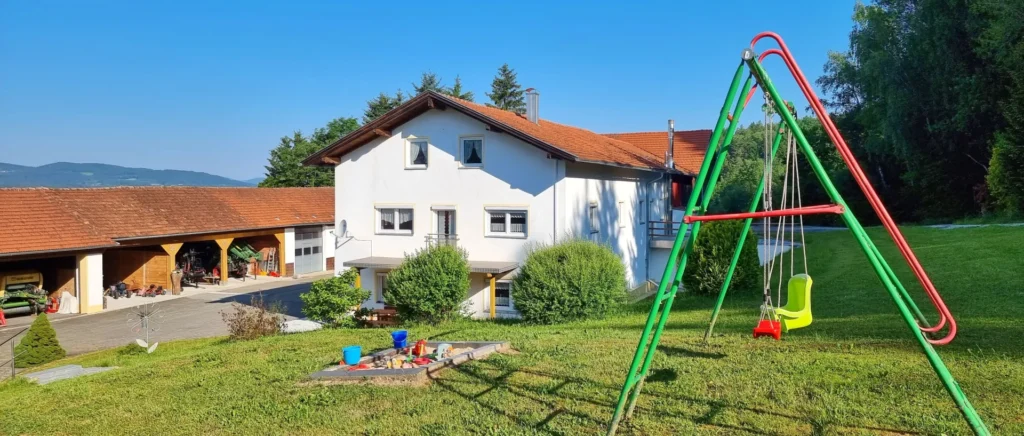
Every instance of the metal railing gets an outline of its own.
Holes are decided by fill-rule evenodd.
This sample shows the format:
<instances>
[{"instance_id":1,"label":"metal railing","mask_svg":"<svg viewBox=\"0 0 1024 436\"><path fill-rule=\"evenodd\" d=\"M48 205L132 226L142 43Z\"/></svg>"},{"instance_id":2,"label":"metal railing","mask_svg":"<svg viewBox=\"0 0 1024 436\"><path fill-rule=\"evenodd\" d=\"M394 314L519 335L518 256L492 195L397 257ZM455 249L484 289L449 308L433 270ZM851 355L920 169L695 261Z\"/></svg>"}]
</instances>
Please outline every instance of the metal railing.
<instances>
[{"instance_id":1,"label":"metal railing","mask_svg":"<svg viewBox=\"0 0 1024 436\"><path fill-rule=\"evenodd\" d=\"M425 240L426 244L428 247L436 245L458 246L458 238L456 234L444 234L432 233L426 235Z\"/></svg>"},{"instance_id":2,"label":"metal railing","mask_svg":"<svg viewBox=\"0 0 1024 436\"><path fill-rule=\"evenodd\" d=\"M10 371L9 378L15 377L16 373L16 369L15 365L17 356L15 353L15 340L29 329L26 327L15 333L0 343L0 349L9 344L10 354L10 359L6 361L0 362L0 368L5 368L9 367ZM8 377L0 376L0 381Z\"/></svg>"},{"instance_id":3,"label":"metal railing","mask_svg":"<svg viewBox=\"0 0 1024 436\"><path fill-rule=\"evenodd\" d=\"M679 221L648 221L648 237L670 238L675 237L681 228L685 228L686 225Z\"/></svg>"}]
</instances>

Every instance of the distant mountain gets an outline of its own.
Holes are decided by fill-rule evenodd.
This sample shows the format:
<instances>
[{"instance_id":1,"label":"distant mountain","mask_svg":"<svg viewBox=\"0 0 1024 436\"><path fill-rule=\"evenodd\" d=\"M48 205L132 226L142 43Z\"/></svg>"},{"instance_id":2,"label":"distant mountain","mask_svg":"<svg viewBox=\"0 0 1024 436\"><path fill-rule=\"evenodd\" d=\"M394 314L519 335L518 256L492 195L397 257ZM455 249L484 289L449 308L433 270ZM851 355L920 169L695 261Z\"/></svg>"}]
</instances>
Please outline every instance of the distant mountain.
<instances>
[{"instance_id":1,"label":"distant mountain","mask_svg":"<svg viewBox=\"0 0 1024 436\"><path fill-rule=\"evenodd\" d=\"M253 185L257 185L262 182L266 178L264 177L254 177L256 178L247 179L242 181Z\"/></svg>"},{"instance_id":2,"label":"distant mountain","mask_svg":"<svg viewBox=\"0 0 1024 436\"><path fill-rule=\"evenodd\" d=\"M36 167L0 163L0 187L98 187L121 186L218 186L235 187L254 186L250 183L201 172L174 170L156 170L141 168L131 168L104 164L60 162Z\"/></svg>"}]
</instances>

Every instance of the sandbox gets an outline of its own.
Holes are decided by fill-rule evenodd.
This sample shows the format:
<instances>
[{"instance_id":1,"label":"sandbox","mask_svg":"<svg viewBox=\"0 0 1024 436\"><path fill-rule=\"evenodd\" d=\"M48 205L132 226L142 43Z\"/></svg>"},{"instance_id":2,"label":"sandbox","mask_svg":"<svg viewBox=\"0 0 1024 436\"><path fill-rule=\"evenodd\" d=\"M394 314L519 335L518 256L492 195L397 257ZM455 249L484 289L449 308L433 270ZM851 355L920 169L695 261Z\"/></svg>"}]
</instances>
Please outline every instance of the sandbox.
<instances>
[{"instance_id":1,"label":"sandbox","mask_svg":"<svg viewBox=\"0 0 1024 436\"><path fill-rule=\"evenodd\" d=\"M451 356L412 368L392 368L382 367L382 363L400 356L399 349L390 348L361 358L357 365L333 365L310 376L314 382L325 383L349 383L362 382L378 384L426 384L433 373L472 360L483 359L496 352L506 352L509 348L508 342L441 341L425 342L429 353L441 344L450 344L452 351ZM361 365L370 366L366 369L357 369Z\"/></svg>"}]
</instances>

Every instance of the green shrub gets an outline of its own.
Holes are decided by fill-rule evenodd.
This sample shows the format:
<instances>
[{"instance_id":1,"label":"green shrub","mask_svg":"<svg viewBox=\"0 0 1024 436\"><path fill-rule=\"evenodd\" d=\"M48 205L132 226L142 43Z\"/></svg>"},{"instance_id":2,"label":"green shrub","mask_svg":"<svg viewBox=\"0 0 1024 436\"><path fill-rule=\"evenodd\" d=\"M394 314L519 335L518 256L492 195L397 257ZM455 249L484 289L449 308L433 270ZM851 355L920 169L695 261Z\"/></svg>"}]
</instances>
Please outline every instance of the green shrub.
<instances>
[{"instance_id":1,"label":"green shrub","mask_svg":"<svg viewBox=\"0 0 1024 436\"><path fill-rule=\"evenodd\" d=\"M1024 163L1024 146L1014 142L1010 135L1001 133L996 136L993 147L987 178L988 192L999 211L1010 214L1019 214L1024 212Z\"/></svg>"},{"instance_id":2,"label":"green shrub","mask_svg":"<svg viewBox=\"0 0 1024 436\"><path fill-rule=\"evenodd\" d=\"M388 288L385 297L386 303L395 307L400 317L405 320L435 322L449 320L462 316L464 302L467 297L469 286L469 267L465 250L443 244L416 251L413 255L407 255L403 263L387 275Z\"/></svg>"},{"instance_id":3,"label":"green shrub","mask_svg":"<svg viewBox=\"0 0 1024 436\"><path fill-rule=\"evenodd\" d=\"M685 291L701 295L717 295L720 291L743 227L742 221L715 221L704 223L701 227L698 238L689 259L683 278L683 283ZM760 271L757 250L757 237L749 230L730 286L730 290L751 291L761 292L758 282Z\"/></svg>"},{"instance_id":4,"label":"green shrub","mask_svg":"<svg viewBox=\"0 0 1024 436\"><path fill-rule=\"evenodd\" d=\"M302 311L310 319L334 326L349 326L354 325L354 320L350 313L371 295L369 291L353 286L358 273L355 269L350 269L339 276L314 281L311 285L310 290L300 295L303 305Z\"/></svg>"},{"instance_id":5,"label":"green shrub","mask_svg":"<svg viewBox=\"0 0 1024 436\"><path fill-rule=\"evenodd\" d=\"M527 322L548 324L583 319L603 317L615 306L625 301L626 293L625 267L622 261L610 248L588 240L572 239L549 246L541 246L530 251L526 260L513 281L512 294L515 307Z\"/></svg>"},{"instance_id":6,"label":"green shrub","mask_svg":"<svg viewBox=\"0 0 1024 436\"><path fill-rule=\"evenodd\" d=\"M33 322L26 334L14 349L16 367L23 368L47 363L66 357L66 352L60 345L54 331L45 314L40 314Z\"/></svg>"}]
</instances>

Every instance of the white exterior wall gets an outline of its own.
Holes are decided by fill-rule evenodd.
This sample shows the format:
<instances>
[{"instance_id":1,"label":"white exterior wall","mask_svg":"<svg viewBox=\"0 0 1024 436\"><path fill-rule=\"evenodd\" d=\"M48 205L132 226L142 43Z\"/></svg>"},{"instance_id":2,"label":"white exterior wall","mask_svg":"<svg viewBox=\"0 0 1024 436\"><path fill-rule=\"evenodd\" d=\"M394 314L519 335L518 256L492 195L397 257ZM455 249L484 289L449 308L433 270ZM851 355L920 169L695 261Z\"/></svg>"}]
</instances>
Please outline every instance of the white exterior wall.
<instances>
[{"instance_id":1,"label":"white exterior wall","mask_svg":"<svg viewBox=\"0 0 1024 436\"><path fill-rule=\"evenodd\" d=\"M427 233L435 233L436 225L431 207L455 206L456 214L456 230L460 246L466 249L471 261L523 261L528 243L553 241L555 234L556 186L562 162L547 158L546 153L509 135L489 131L484 124L454 110L431 110L392 130L390 137L378 139L344 156L335 171L336 218L345 222L346 234L339 237L335 257L335 269L341 271L345 261L371 256L401 257L425 246ZM528 210L527 238L488 237L484 234L487 222L485 207L513 207ZM378 234L376 207L413 207L414 214L412 235ZM458 159L459 137L465 135L484 135L483 168L461 168ZM428 164L427 169L405 169L406 140L409 136L429 139ZM375 274L365 270L361 278L364 289L372 290L376 283ZM481 308L479 298L489 298L489 289L483 296L472 292L466 303Z\"/></svg>"},{"instance_id":2,"label":"white exterior wall","mask_svg":"<svg viewBox=\"0 0 1024 436\"><path fill-rule=\"evenodd\" d=\"M295 260L294 250L295 244L295 228L286 228L285 232L284 251L285 263L289 263L294 264ZM280 273L284 276L284 270Z\"/></svg>"},{"instance_id":3,"label":"white exterior wall","mask_svg":"<svg viewBox=\"0 0 1024 436\"><path fill-rule=\"evenodd\" d=\"M327 271L327 259L333 256L337 245L337 238L335 235L334 226L324 226L322 230L322 267L321 271Z\"/></svg>"},{"instance_id":4,"label":"white exterior wall","mask_svg":"<svg viewBox=\"0 0 1024 436\"><path fill-rule=\"evenodd\" d=\"M566 188L563 219L566 235L583 237L608 245L623 258L628 283L631 288L646 280L648 210L651 206L651 195L657 195L658 190L649 190L647 184L658 177L658 173L591 164L567 163L566 176L563 182ZM593 234L589 214L591 203L597 206L597 232Z\"/></svg>"}]
</instances>

